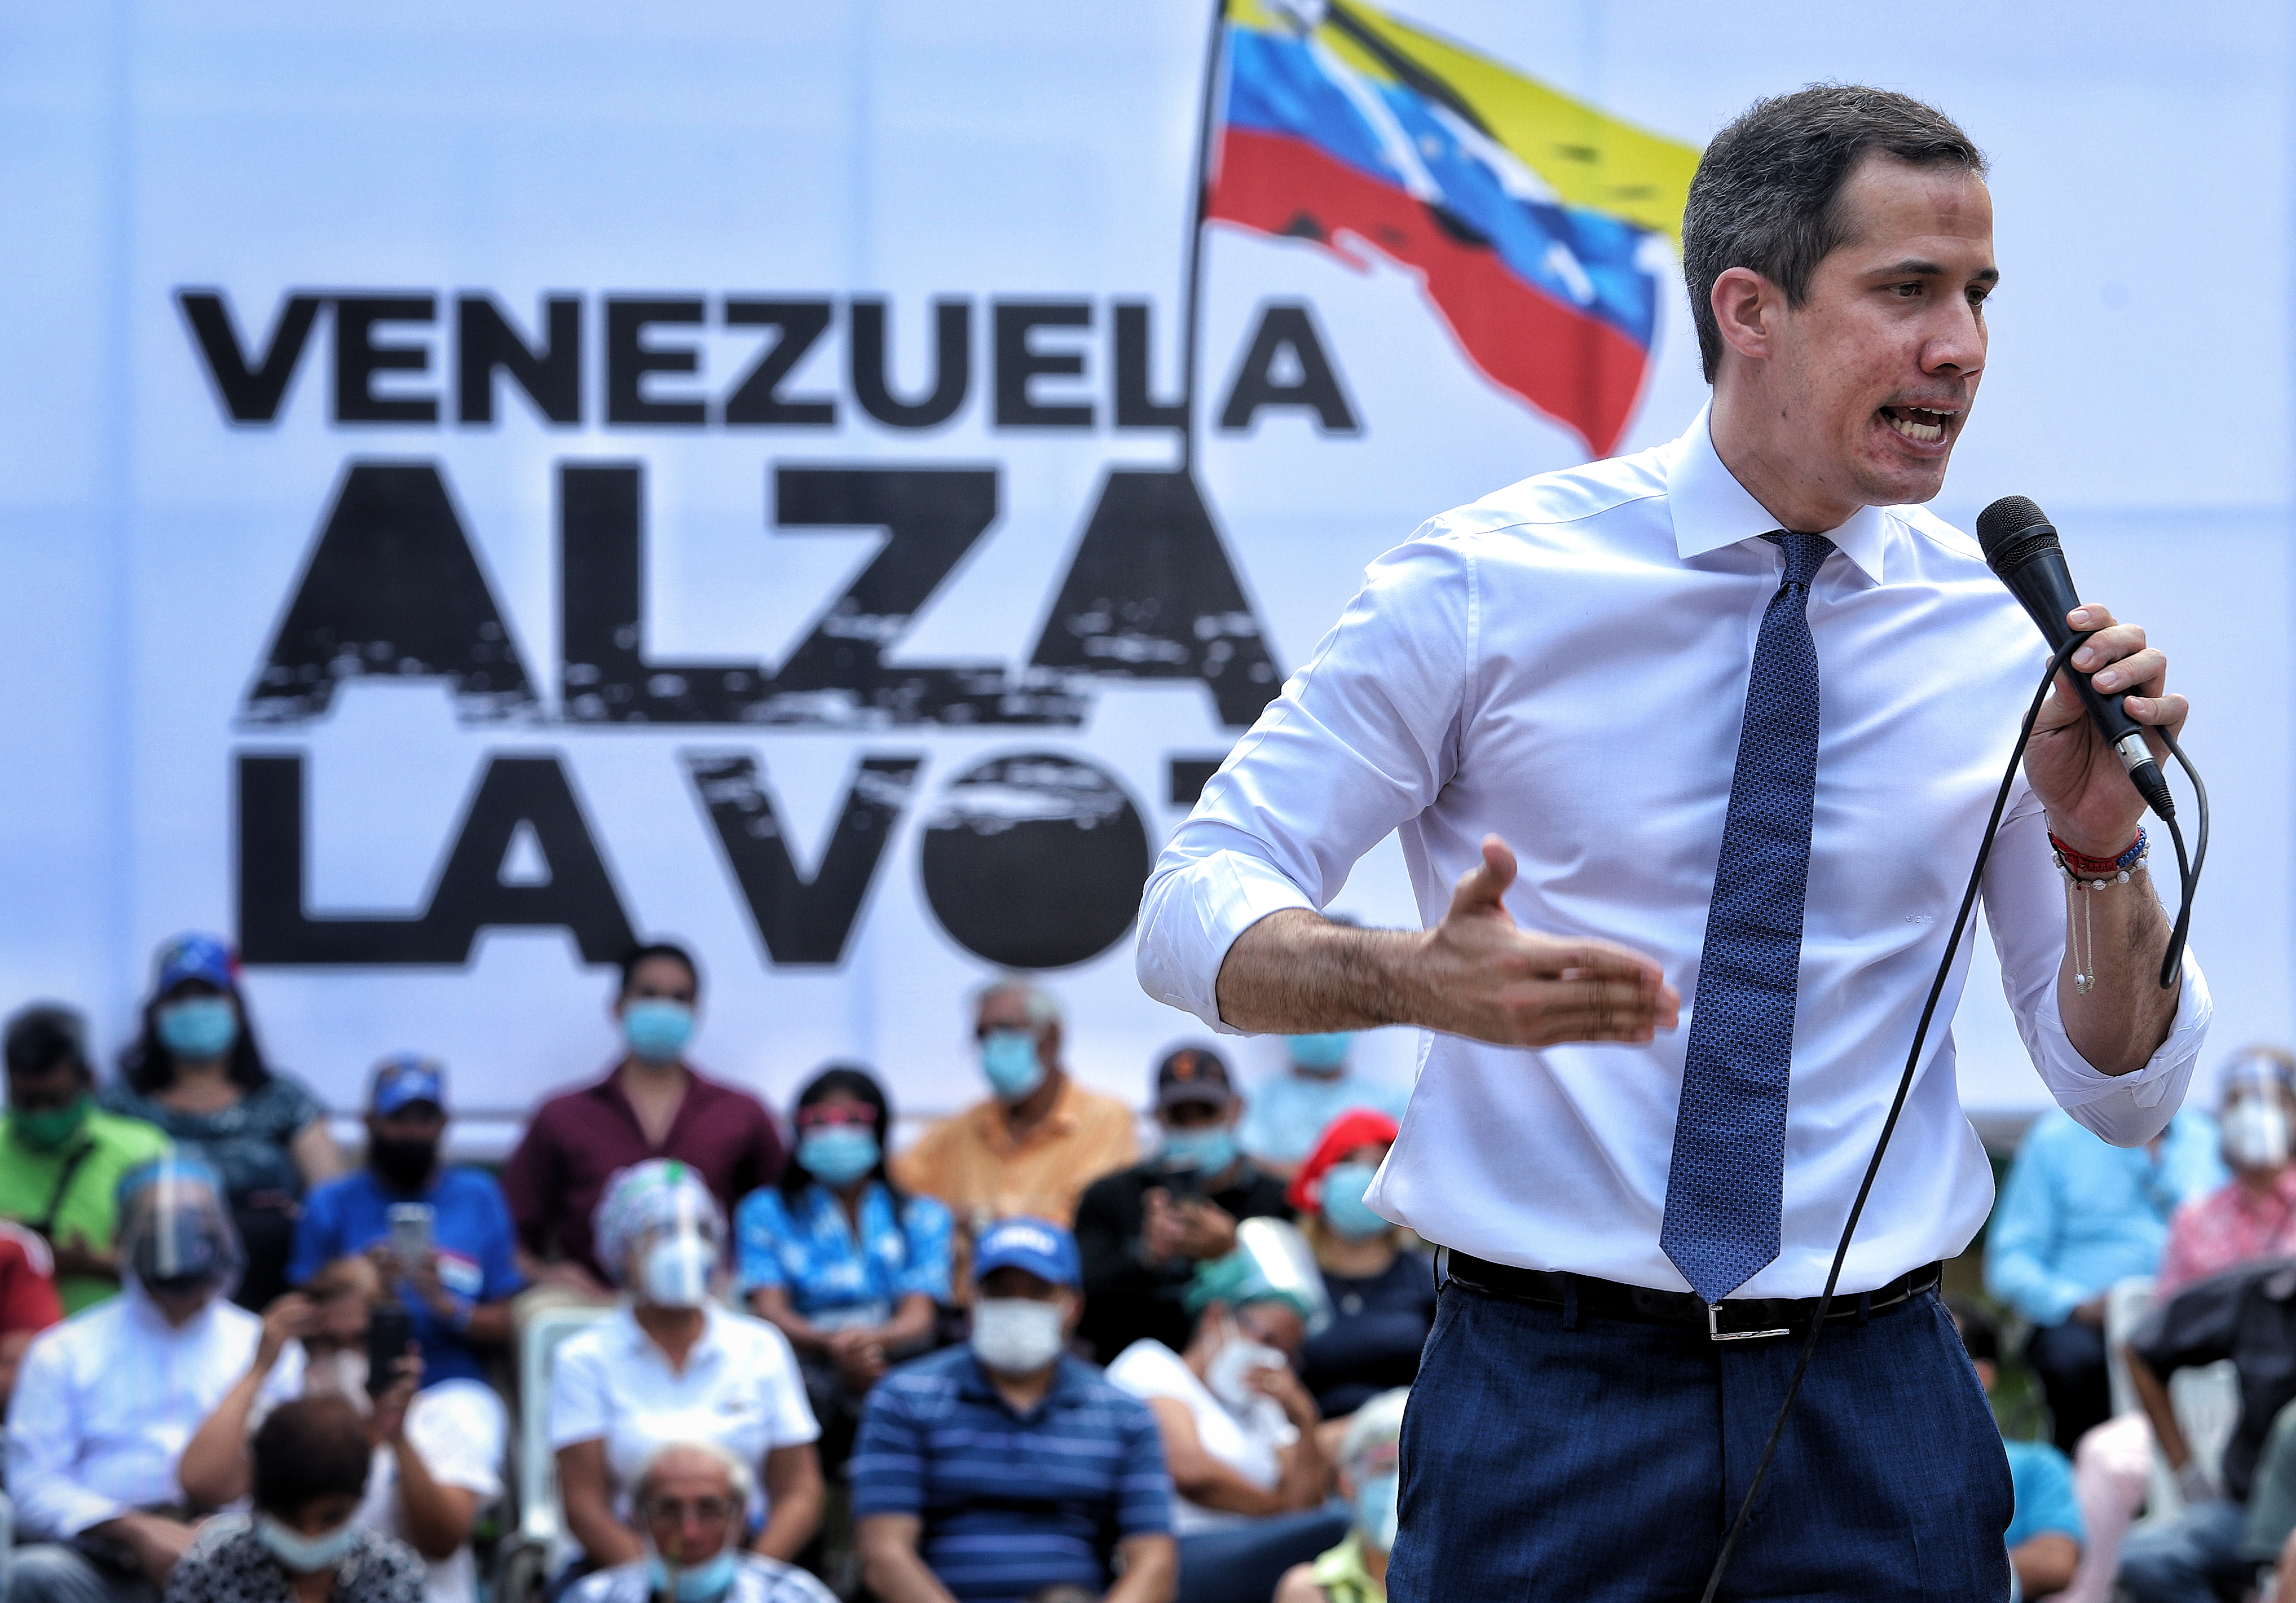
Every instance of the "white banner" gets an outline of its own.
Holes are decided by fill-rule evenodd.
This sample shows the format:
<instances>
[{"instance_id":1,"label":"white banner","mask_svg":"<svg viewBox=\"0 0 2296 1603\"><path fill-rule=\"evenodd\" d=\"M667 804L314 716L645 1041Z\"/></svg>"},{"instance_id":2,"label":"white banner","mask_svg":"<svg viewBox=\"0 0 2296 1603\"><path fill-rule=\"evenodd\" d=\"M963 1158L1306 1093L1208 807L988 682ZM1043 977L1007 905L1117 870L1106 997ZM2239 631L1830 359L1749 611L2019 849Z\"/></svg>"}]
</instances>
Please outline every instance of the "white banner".
<instances>
[{"instance_id":1,"label":"white banner","mask_svg":"<svg viewBox=\"0 0 2296 1603\"><path fill-rule=\"evenodd\" d=\"M1208 66L1204 8L832 4L812 6L210 6L0 21L15 159L0 172L20 284L4 343L6 772L0 776L0 1001L54 995L88 1008L108 1048L127 1039L154 944L182 928L218 928L244 945L252 1009L268 1055L348 1109L379 1054L415 1048L447 1060L463 1108L507 1116L611 1061L608 963L635 938L689 942L706 973L697 1061L779 1105L825 1058L874 1065L906 1114L948 1111L978 1095L964 996L1002 966L1037 970L1070 1005L1072 1063L1088 1081L1137 1100L1159 1049L1203 1032L1137 991L1130 925L1144 868L1221 754L1341 610L1365 563L1435 512L1588 453L1585 437L1490 376L1404 248L1215 221L1203 236L1193 415L1182 417L1192 180ZM2056 23L2001 12L1923 44L1889 19L1775 4L1756 19L1671 0L1640 12L1419 0L1408 17L1669 141L1693 147L1752 96L1819 78L1873 78L1940 101L1994 157L2002 267L1990 378L1939 510L1963 522L1997 494L2030 493L2054 514L2086 593L2150 624L2199 708L2188 744L2214 784L2218 843L2194 938L2218 995L2218 1047L2289 1033L2289 59L2271 7L2083 16L2076 62ZM1704 397L1665 240L1652 237L1656 327L1619 449L1671 439ZM2039 1103L1985 954L1958 1032L1969 1101L2008 1110ZM1391 841L1334 905L1376 923L1419 917ZM1390 1031L1366 1045L1377 1073L1408 1077L1414 1038Z\"/></svg>"}]
</instances>

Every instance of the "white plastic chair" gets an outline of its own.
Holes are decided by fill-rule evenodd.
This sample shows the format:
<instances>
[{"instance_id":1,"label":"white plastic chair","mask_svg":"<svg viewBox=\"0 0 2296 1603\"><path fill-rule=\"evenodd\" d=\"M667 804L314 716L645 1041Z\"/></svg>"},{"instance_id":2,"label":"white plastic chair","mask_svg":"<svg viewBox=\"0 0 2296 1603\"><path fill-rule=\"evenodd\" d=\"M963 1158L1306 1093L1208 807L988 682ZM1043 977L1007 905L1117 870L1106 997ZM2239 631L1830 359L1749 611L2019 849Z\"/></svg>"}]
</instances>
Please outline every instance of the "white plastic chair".
<instances>
[{"instance_id":1,"label":"white plastic chair","mask_svg":"<svg viewBox=\"0 0 2296 1603\"><path fill-rule=\"evenodd\" d=\"M539 1593L541 1584L565 1563L572 1546L566 1533L549 1434L551 1386L557 1351L566 1339L613 1313L613 1304L561 1306L541 1311L526 1321L520 1337L518 1361L520 1407L517 1428L516 1480L520 1519L515 1538L497 1561L497 1594L504 1603L519 1603Z\"/></svg>"}]
</instances>

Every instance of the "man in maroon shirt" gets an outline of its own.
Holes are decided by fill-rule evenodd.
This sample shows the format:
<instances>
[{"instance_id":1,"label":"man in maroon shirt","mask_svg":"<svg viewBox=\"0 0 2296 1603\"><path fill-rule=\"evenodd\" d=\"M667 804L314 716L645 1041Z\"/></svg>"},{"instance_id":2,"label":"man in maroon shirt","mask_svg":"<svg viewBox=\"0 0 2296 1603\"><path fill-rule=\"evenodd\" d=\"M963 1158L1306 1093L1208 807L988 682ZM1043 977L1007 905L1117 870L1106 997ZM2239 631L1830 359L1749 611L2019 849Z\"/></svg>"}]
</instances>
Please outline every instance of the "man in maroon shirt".
<instances>
[{"instance_id":1,"label":"man in maroon shirt","mask_svg":"<svg viewBox=\"0 0 2296 1603\"><path fill-rule=\"evenodd\" d=\"M742 1196L777 1179L784 1160L783 1146L765 1106L747 1091L702 1077L682 1058L693 1030L700 982L693 958L675 944L652 944L636 949L622 960L620 990L612 1008L627 1050L620 1062L599 1082L545 1099L499 1179L519 1234L521 1267L532 1281L603 1297L611 1296L593 1249L591 1215L611 1173L650 1158L676 1157L697 1171L729 1213Z\"/></svg>"}]
</instances>

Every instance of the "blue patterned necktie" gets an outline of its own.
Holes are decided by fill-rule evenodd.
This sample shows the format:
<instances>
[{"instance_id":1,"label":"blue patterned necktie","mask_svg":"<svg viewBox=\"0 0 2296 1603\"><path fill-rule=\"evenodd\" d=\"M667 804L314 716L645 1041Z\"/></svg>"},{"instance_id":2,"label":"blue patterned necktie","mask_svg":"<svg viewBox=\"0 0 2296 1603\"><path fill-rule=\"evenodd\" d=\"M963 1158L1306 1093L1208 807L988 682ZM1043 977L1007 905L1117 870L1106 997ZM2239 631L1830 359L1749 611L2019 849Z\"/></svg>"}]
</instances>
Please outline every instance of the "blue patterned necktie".
<instances>
[{"instance_id":1,"label":"blue patterned necktie","mask_svg":"<svg viewBox=\"0 0 2296 1603\"><path fill-rule=\"evenodd\" d=\"M1806 613L1810 582L1834 546L1823 536L1787 532L1765 536L1784 550L1784 580L1767 609L1756 646L1696 991L1660 1238L1661 1248L1701 1297L1714 1304L1749 1280L1780 1253L1784 1146L1811 832L1819 721L1820 673Z\"/></svg>"}]
</instances>

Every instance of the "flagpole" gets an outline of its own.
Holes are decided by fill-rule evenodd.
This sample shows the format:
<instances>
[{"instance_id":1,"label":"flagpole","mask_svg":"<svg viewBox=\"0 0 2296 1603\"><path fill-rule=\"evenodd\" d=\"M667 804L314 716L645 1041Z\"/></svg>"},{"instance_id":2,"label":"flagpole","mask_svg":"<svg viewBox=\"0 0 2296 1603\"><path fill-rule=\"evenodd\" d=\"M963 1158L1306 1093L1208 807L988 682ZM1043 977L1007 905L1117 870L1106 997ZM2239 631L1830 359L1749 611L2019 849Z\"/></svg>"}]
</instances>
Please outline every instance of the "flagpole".
<instances>
[{"instance_id":1,"label":"flagpole","mask_svg":"<svg viewBox=\"0 0 2296 1603\"><path fill-rule=\"evenodd\" d=\"M1208 208L1212 135L1227 0L1213 0L1202 85L1193 173L1191 217L1183 309L1183 407L1181 470L1193 475L1197 421L1198 336L1204 225Z\"/></svg>"}]
</instances>

